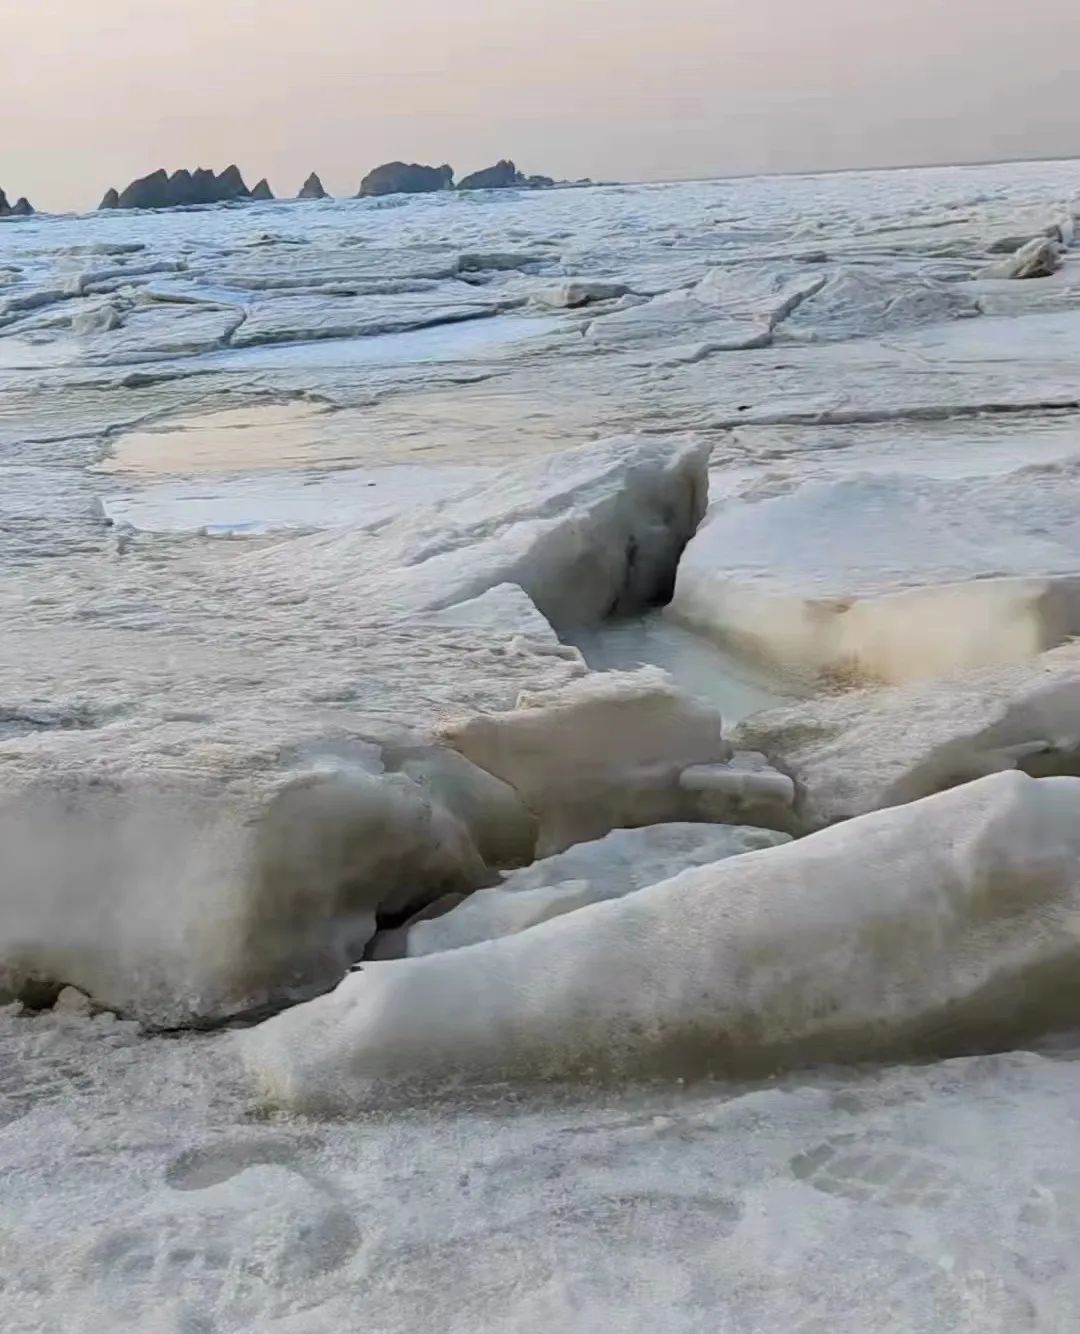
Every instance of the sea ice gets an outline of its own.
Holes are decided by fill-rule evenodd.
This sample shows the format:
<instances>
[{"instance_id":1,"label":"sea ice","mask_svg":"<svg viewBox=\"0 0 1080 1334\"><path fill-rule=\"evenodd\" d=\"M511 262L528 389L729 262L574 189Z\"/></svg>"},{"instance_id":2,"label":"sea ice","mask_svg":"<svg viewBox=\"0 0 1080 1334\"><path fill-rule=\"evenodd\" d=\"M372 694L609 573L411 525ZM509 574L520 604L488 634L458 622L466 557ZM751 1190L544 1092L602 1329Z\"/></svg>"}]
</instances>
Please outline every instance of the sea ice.
<instances>
[{"instance_id":1,"label":"sea ice","mask_svg":"<svg viewBox=\"0 0 1080 1334\"><path fill-rule=\"evenodd\" d=\"M939 676L983 665L1017 661L1058 644L1080 629L1080 495L1074 461L979 479L939 480L901 474L854 475L801 484L793 477L718 507L690 544L680 565L671 614L681 622L718 637L727 646L797 676L839 676L901 682Z\"/></svg>"},{"instance_id":2,"label":"sea ice","mask_svg":"<svg viewBox=\"0 0 1080 1334\"><path fill-rule=\"evenodd\" d=\"M236 1039L245 1059L272 1105L321 1112L374 1107L429 1087L519 1079L704 1073L763 1074L786 1065L956 1053L968 1045L1025 1036L1074 1022L1080 945L1075 928L1080 901L1080 780L1005 773L907 805L871 814L794 842L695 869L621 899L591 905L503 939L418 958L366 965L329 995L280 1015Z\"/></svg>"},{"instance_id":3,"label":"sea ice","mask_svg":"<svg viewBox=\"0 0 1080 1334\"><path fill-rule=\"evenodd\" d=\"M475 892L449 912L411 926L406 933L403 954L414 957L465 946L519 932L554 917L594 903L621 897L673 876L688 867L704 865L789 841L784 833L742 826L699 824L657 824L638 829L615 829L600 840L574 845L566 851L506 875L500 885Z\"/></svg>"},{"instance_id":4,"label":"sea ice","mask_svg":"<svg viewBox=\"0 0 1080 1334\"><path fill-rule=\"evenodd\" d=\"M986 668L950 679L827 695L768 710L743 721L731 735L734 745L758 748L795 781L799 792L798 811L804 827L816 828L878 809L911 801L997 771L1018 768L1036 775L1080 773L1080 648L1072 643L1011 666Z\"/></svg>"}]
</instances>

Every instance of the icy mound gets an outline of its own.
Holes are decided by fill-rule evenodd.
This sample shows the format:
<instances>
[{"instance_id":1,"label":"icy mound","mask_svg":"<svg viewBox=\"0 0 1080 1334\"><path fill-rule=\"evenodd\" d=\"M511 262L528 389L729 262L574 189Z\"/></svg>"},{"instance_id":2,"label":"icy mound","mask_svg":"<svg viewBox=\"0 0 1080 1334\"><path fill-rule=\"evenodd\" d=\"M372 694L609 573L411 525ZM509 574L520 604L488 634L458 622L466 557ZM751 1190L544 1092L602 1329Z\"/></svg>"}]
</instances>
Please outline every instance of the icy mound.
<instances>
[{"instance_id":1,"label":"icy mound","mask_svg":"<svg viewBox=\"0 0 1080 1334\"><path fill-rule=\"evenodd\" d=\"M402 954L412 957L458 948L518 932L565 913L595 903L625 896L687 869L788 842L788 834L740 826L697 824L659 824L640 829L617 829L599 840L574 846L569 850L507 875L499 886L478 891L448 913L409 927Z\"/></svg>"},{"instance_id":2,"label":"icy mound","mask_svg":"<svg viewBox=\"0 0 1080 1334\"><path fill-rule=\"evenodd\" d=\"M332 993L268 1022L238 1039L244 1056L269 1099L282 1106L324 1110L372 1105L419 1084L612 1074L766 1072L781 1065L955 1051L970 1043L993 1044L1075 1021L1079 1009L1080 780L1001 774L906 807L879 812L792 843L692 871L619 900L597 904L501 940L427 957L367 966Z\"/></svg>"},{"instance_id":3,"label":"icy mound","mask_svg":"<svg viewBox=\"0 0 1080 1334\"><path fill-rule=\"evenodd\" d=\"M677 563L706 509L708 443L684 436L672 438L623 437L592 444L510 469L409 516L344 533L307 538L251 558L252 571L258 578L293 580L299 565L309 588L344 585L369 616L374 608L396 618L447 608L504 583L521 586L556 629L592 624L608 615L630 613L667 600L673 588Z\"/></svg>"},{"instance_id":4,"label":"icy mound","mask_svg":"<svg viewBox=\"0 0 1080 1334\"><path fill-rule=\"evenodd\" d=\"M720 509L701 529L681 561L671 614L739 651L797 674L854 674L893 683L937 676L983 665L1014 662L1053 646L1080 629L1080 474L1071 462L1050 468L1025 469L995 478L942 480L895 474L813 482Z\"/></svg>"}]
</instances>

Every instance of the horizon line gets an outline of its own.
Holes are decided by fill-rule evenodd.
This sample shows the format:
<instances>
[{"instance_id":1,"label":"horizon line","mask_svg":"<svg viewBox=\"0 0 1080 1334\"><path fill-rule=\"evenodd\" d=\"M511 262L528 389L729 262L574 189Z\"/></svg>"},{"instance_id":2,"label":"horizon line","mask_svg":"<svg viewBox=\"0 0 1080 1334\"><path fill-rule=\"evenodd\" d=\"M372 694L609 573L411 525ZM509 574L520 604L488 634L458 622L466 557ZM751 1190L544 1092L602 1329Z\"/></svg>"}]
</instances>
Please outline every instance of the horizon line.
<instances>
[{"instance_id":1,"label":"horizon line","mask_svg":"<svg viewBox=\"0 0 1080 1334\"><path fill-rule=\"evenodd\" d=\"M657 186L760 179L809 177L913 170L941 170L1028 164L1080 161L1080 147L1076 153L971 158L958 161L924 161L822 168L799 168L735 171L672 177L590 181L592 188L608 188L622 186ZM34 205L37 217L84 217L102 211L97 206L84 210L75 209L56 211L38 208ZM345 202L357 199L357 195L328 195L334 202ZM555 188L567 184L589 189L577 181L557 181ZM298 202L294 196L281 196L270 202ZM136 176L132 181L146 178ZM148 211L173 211L164 209Z\"/></svg>"}]
</instances>

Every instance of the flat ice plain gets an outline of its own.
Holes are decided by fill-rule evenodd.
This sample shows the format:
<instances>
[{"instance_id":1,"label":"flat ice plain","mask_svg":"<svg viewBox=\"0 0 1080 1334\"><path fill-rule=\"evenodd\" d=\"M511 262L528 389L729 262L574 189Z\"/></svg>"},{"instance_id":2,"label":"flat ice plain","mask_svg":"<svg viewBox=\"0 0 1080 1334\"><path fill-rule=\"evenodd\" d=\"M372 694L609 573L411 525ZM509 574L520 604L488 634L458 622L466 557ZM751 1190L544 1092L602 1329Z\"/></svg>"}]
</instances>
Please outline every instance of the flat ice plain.
<instances>
[{"instance_id":1,"label":"flat ice plain","mask_svg":"<svg viewBox=\"0 0 1080 1334\"><path fill-rule=\"evenodd\" d=\"M1080 489L1080 162L237 207L0 222L0 1017L0 1325L7 1334L640 1331L647 1334L1070 1331L1080 1309ZM1050 278L1008 279L1000 241L1050 231L1061 263Z\"/></svg>"}]
</instances>

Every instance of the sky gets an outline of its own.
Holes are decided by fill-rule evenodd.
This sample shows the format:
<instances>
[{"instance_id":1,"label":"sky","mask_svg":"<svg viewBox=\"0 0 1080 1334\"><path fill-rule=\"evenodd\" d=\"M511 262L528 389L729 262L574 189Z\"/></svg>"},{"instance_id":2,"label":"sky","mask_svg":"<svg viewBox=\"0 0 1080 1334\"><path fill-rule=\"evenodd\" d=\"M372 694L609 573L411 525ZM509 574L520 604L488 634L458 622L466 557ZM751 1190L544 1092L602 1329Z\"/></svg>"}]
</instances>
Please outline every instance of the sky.
<instances>
[{"instance_id":1,"label":"sky","mask_svg":"<svg viewBox=\"0 0 1080 1334\"><path fill-rule=\"evenodd\" d=\"M156 168L240 165L250 186L266 175L278 195L294 194L313 169L334 194L354 193L367 169L390 159L452 164L461 175L509 155L523 170L567 178L640 180L1080 154L1076 64L1080 46L1080 4L1070 0L642 0L0 0L0 188L50 210L95 208L104 192Z\"/></svg>"}]
</instances>

